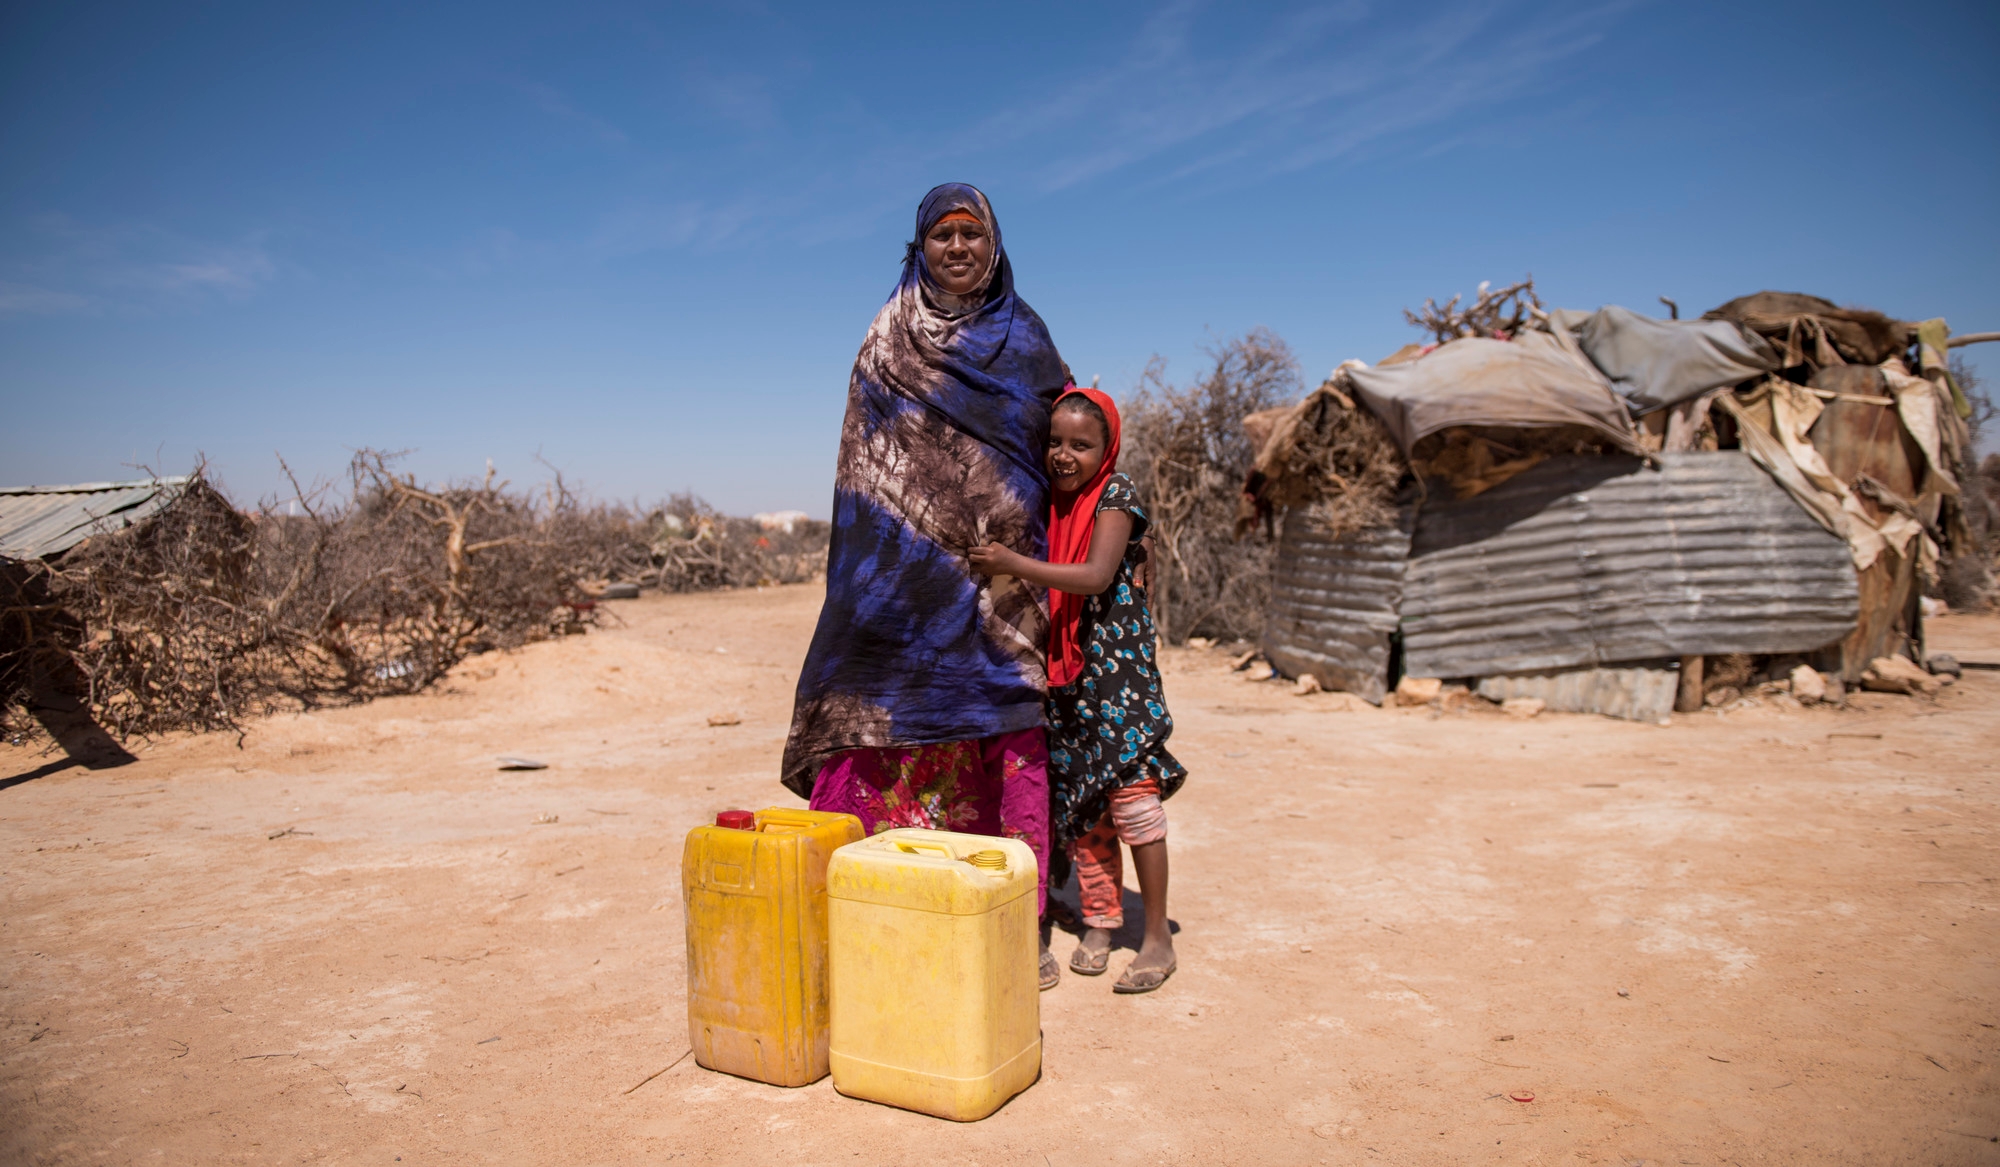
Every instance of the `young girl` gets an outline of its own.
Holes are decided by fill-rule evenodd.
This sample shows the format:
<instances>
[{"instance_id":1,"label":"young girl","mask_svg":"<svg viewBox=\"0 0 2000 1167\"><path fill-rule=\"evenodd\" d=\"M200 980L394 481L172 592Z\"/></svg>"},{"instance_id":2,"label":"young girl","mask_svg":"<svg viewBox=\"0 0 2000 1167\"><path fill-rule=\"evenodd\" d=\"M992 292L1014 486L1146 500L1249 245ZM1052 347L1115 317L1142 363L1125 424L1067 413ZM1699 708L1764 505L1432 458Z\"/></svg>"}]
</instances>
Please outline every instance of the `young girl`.
<instances>
[{"instance_id":1,"label":"young girl","mask_svg":"<svg viewBox=\"0 0 2000 1167\"><path fill-rule=\"evenodd\" d=\"M1118 412L1110 397L1093 389L1068 389L1053 406L1046 460L1054 497L1048 540L1050 562L1035 561L996 543L972 549L969 557L974 568L988 575L1010 575L1049 589L1051 623L1047 711L1051 805L1052 886L1061 886L1065 858L1077 866L1086 933L1071 961L1072 972L1098 976L1108 967L1112 931L1123 926L1121 841L1131 848L1144 904L1145 928L1141 951L1114 986L1115 993L1144 993L1159 988L1176 968L1167 915L1166 821L1162 804L1185 781L1185 769L1164 747L1172 728L1155 659L1155 629L1135 574L1148 521L1130 478L1115 472L1120 432Z\"/></svg>"}]
</instances>

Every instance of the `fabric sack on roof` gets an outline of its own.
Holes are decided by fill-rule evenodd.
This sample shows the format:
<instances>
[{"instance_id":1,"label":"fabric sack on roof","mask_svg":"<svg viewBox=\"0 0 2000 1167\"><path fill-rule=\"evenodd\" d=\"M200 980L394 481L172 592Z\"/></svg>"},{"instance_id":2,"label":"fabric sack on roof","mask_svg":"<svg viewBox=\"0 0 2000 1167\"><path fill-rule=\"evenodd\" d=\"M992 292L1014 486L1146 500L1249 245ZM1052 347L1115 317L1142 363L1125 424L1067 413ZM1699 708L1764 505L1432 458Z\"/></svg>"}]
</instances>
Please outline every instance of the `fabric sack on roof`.
<instances>
[{"instance_id":1,"label":"fabric sack on roof","mask_svg":"<svg viewBox=\"0 0 2000 1167\"><path fill-rule=\"evenodd\" d=\"M1341 371L1363 404L1383 422L1407 456L1423 437L1454 426L1549 427L1577 425L1601 432L1625 450L1638 452L1625 408L1603 380L1571 357L1556 339L1541 332L1523 332L1514 342L1471 337L1450 341L1420 359L1386 367L1344 367Z\"/></svg>"},{"instance_id":2,"label":"fabric sack on roof","mask_svg":"<svg viewBox=\"0 0 2000 1167\"><path fill-rule=\"evenodd\" d=\"M1658 320L1619 306L1606 306L1588 315L1573 311L1552 312L1552 320L1576 333L1580 347L1639 415L1668 407L1718 387L1739 383L1779 367L1778 355L1763 338L1729 320Z\"/></svg>"}]
</instances>

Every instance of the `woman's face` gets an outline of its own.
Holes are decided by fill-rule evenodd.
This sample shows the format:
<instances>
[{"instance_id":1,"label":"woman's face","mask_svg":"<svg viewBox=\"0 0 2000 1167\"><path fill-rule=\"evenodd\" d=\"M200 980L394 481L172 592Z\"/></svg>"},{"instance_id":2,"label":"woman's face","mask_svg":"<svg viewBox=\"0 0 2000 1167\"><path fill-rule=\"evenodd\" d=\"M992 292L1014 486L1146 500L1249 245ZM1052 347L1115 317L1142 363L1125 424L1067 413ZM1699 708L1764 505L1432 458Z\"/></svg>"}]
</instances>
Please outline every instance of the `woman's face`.
<instances>
[{"instance_id":1,"label":"woman's face","mask_svg":"<svg viewBox=\"0 0 2000 1167\"><path fill-rule=\"evenodd\" d=\"M933 280L948 294L962 296L975 292L988 270L992 252L991 236L983 224L956 219L937 223L926 236L924 247L927 264Z\"/></svg>"},{"instance_id":2,"label":"woman's face","mask_svg":"<svg viewBox=\"0 0 2000 1167\"><path fill-rule=\"evenodd\" d=\"M1059 492L1072 493L1081 489L1096 475L1106 456L1106 438L1103 425L1095 418L1076 410L1060 410L1052 415L1045 461L1052 485Z\"/></svg>"}]
</instances>

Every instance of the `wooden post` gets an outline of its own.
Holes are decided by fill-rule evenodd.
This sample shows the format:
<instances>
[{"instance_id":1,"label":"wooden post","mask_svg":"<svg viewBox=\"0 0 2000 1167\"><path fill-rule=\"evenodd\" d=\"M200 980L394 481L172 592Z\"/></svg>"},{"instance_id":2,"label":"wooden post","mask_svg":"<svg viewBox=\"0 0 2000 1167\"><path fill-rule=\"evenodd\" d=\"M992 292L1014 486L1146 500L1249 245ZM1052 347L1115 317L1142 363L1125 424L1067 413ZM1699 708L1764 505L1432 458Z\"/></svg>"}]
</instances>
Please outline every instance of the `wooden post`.
<instances>
[{"instance_id":1,"label":"wooden post","mask_svg":"<svg viewBox=\"0 0 2000 1167\"><path fill-rule=\"evenodd\" d=\"M1689 713L1702 710L1704 701L1704 657L1699 655L1681 657L1678 690L1674 706L1676 712Z\"/></svg>"}]
</instances>

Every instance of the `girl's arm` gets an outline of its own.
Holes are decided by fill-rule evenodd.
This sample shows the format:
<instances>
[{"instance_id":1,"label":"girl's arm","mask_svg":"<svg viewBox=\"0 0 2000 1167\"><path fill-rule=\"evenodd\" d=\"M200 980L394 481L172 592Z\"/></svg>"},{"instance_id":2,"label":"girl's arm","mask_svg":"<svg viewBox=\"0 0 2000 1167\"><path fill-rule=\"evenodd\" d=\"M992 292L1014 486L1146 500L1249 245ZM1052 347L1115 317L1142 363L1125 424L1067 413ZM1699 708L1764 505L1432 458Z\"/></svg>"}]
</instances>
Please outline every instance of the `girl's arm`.
<instances>
[{"instance_id":1,"label":"girl's arm","mask_svg":"<svg viewBox=\"0 0 2000 1167\"><path fill-rule=\"evenodd\" d=\"M1078 595L1097 595L1108 589L1115 577L1131 534L1133 524L1130 512L1119 510L1105 510L1097 513L1090 550L1084 563L1055 565L1026 557L996 542L973 548L968 554L972 567L983 575L1014 575L1032 584Z\"/></svg>"}]
</instances>

